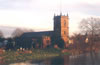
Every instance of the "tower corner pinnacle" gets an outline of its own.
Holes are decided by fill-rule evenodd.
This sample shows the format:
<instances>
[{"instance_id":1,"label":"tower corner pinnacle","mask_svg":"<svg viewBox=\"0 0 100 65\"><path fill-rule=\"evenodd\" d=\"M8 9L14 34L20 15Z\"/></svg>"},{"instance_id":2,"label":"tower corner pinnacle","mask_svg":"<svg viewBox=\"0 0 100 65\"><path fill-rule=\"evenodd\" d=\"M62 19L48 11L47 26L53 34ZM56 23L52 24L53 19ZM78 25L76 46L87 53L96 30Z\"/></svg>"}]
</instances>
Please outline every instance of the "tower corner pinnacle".
<instances>
[{"instance_id":1,"label":"tower corner pinnacle","mask_svg":"<svg viewBox=\"0 0 100 65\"><path fill-rule=\"evenodd\" d=\"M67 16L70 16L68 14L67 12Z\"/></svg>"}]
</instances>

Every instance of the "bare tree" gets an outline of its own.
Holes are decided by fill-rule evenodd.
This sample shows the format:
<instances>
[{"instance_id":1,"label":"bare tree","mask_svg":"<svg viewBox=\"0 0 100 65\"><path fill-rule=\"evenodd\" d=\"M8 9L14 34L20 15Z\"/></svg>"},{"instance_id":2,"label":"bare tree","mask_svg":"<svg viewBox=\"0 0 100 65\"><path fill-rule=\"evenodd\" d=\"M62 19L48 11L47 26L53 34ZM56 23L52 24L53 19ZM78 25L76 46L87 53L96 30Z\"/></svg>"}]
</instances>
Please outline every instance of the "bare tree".
<instances>
[{"instance_id":1,"label":"bare tree","mask_svg":"<svg viewBox=\"0 0 100 65\"><path fill-rule=\"evenodd\" d=\"M92 52L93 48L94 44L95 46L95 39L96 35L99 35L100 33L100 18L95 18L91 17L91 18L84 19L81 21L79 26L82 33L87 33L88 35L89 40L90 44L90 49Z\"/></svg>"},{"instance_id":2,"label":"bare tree","mask_svg":"<svg viewBox=\"0 0 100 65\"><path fill-rule=\"evenodd\" d=\"M92 18L83 19L80 23L80 25L79 25L82 33L87 33L88 35L89 43L88 41L90 49L91 59L93 59L93 63L92 64L94 65L95 62L94 61L93 56L95 48L95 46L94 48L95 44L96 40L95 40L98 35L99 37L100 31L100 18L96 18L90 17Z\"/></svg>"},{"instance_id":3,"label":"bare tree","mask_svg":"<svg viewBox=\"0 0 100 65\"><path fill-rule=\"evenodd\" d=\"M15 28L17 29L12 33L12 37L20 37L23 33L28 32L33 32L33 30L32 29L28 29L22 28L24 29L19 28Z\"/></svg>"},{"instance_id":4,"label":"bare tree","mask_svg":"<svg viewBox=\"0 0 100 65\"><path fill-rule=\"evenodd\" d=\"M0 46L1 48L4 44L3 45L4 37L2 31L0 31Z\"/></svg>"},{"instance_id":5,"label":"bare tree","mask_svg":"<svg viewBox=\"0 0 100 65\"><path fill-rule=\"evenodd\" d=\"M18 28L12 33L12 37L18 37L22 35L24 33L23 30L22 30L19 28Z\"/></svg>"},{"instance_id":6,"label":"bare tree","mask_svg":"<svg viewBox=\"0 0 100 65\"><path fill-rule=\"evenodd\" d=\"M1 30L0 32L0 38L4 37L3 36L3 32Z\"/></svg>"},{"instance_id":7,"label":"bare tree","mask_svg":"<svg viewBox=\"0 0 100 65\"><path fill-rule=\"evenodd\" d=\"M91 18L84 19L80 22L79 26L81 30L81 32L90 34L91 35L100 34L100 18L95 18L91 17Z\"/></svg>"},{"instance_id":8,"label":"bare tree","mask_svg":"<svg viewBox=\"0 0 100 65\"><path fill-rule=\"evenodd\" d=\"M76 52L80 53L84 53L85 52L86 46L85 42L86 34L85 35L79 34L74 33L74 34L71 38L73 39L74 45L73 43L73 48Z\"/></svg>"}]
</instances>

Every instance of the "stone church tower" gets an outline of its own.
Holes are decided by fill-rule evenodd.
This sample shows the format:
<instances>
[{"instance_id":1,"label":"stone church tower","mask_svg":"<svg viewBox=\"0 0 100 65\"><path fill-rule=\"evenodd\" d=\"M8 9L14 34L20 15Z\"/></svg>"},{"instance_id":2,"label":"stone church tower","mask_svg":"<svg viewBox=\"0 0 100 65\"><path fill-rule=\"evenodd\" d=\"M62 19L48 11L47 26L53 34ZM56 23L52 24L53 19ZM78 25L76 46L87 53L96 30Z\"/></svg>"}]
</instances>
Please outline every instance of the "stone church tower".
<instances>
[{"instance_id":1,"label":"stone church tower","mask_svg":"<svg viewBox=\"0 0 100 65\"><path fill-rule=\"evenodd\" d=\"M69 18L67 14L67 16L63 15L58 15L60 16L54 16L54 32L56 40L58 41L62 40L64 43L64 47L66 47L68 43L69 33L69 26L68 28L69 24ZM59 44L63 44L60 42L60 43L58 42Z\"/></svg>"}]
</instances>

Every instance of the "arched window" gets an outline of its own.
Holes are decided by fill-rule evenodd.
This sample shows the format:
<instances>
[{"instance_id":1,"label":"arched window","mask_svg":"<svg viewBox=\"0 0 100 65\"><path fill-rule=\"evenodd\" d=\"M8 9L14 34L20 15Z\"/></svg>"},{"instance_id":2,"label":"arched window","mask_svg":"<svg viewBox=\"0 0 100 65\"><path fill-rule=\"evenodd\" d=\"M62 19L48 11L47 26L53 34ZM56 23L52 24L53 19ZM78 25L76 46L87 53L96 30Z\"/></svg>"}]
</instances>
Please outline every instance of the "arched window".
<instances>
[{"instance_id":1,"label":"arched window","mask_svg":"<svg viewBox=\"0 0 100 65\"><path fill-rule=\"evenodd\" d=\"M64 31L64 35L66 35L66 31Z\"/></svg>"},{"instance_id":2,"label":"arched window","mask_svg":"<svg viewBox=\"0 0 100 65\"><path fill-rule=\"evenodd\" d=\"M64 20L64 26L66 26L66 20Z\"/></svg>"}]
</instances>

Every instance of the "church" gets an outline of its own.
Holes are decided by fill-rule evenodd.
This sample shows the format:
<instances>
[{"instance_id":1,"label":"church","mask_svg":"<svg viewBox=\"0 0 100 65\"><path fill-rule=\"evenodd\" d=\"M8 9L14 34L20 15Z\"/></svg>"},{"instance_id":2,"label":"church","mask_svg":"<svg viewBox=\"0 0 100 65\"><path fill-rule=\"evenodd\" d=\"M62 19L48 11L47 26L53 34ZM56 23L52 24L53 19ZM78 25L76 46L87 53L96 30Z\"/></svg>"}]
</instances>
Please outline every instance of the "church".
<instances>
[{"instance_id":1,"label":"church","mask_svg":"<svg viewBox=\"0 0 100 65\"><path fill-rule=\"evenodd\" d=\"M22 34L21 39L21 43L24 43L21 45L25 48L27 48L28 44L29 45L31 49L31 47L36 48L47 48L52 46L57 45L58 47L65 48L68 46L69 32L69 26L68 28L69 24L69 18L68 13L66 16L61 14L56 16L54 14L54 29L53 27L54 30L53 31L49 31L35 32L29 32Z\"/></svg>"}]
</instances>

